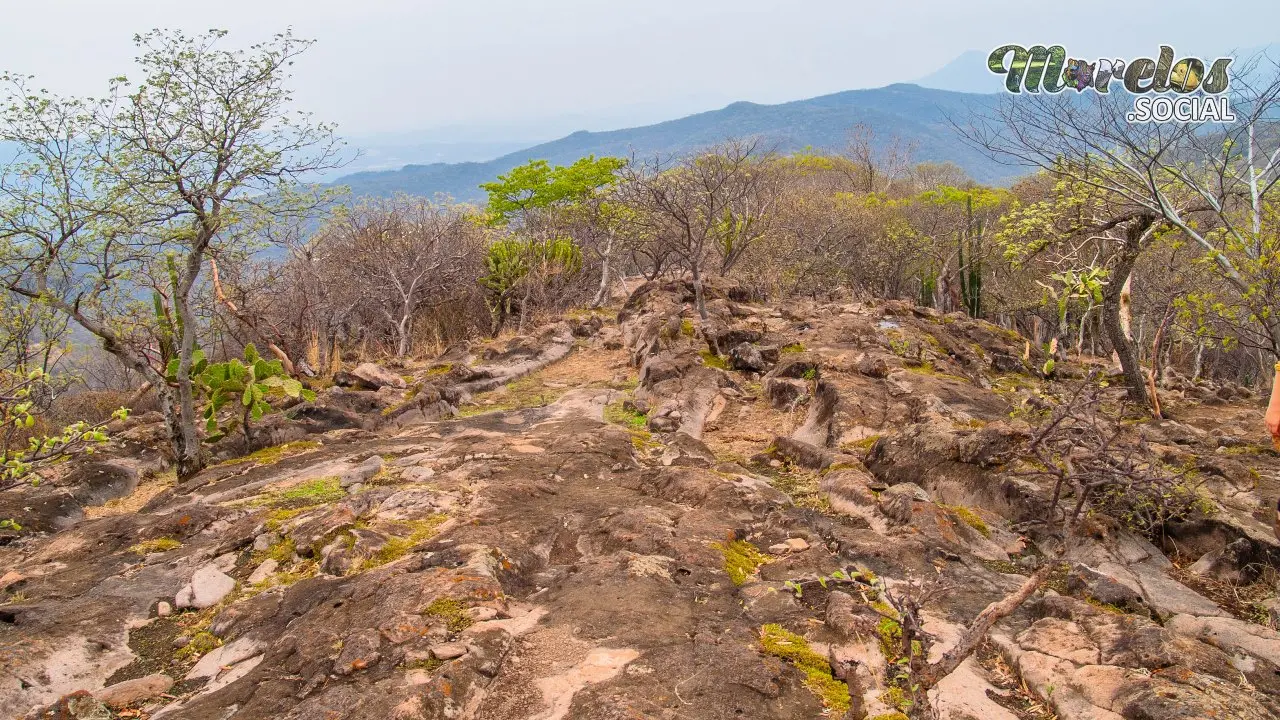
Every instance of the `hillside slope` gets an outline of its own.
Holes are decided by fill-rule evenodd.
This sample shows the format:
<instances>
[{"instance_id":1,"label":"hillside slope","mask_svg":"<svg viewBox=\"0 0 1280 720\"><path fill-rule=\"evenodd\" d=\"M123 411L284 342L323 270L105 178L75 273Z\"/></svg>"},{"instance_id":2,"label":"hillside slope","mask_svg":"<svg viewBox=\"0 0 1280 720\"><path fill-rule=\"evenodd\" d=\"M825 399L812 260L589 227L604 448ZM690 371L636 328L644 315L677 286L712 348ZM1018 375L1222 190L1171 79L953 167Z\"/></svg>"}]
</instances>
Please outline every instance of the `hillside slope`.
<instances>
[{"instance_id":1,"label":"hillside slope","mask_svg":"<svg viewBox=\"0 0 1280 720\"><path fill-rule=\"evenodd\" d=\"M16 518L24 529L0 534L0 719L137 718L144 720L530 720L903 718L901 614L891 604L913 580L935 578L946 591L921 592L923 641L949 648L978 613L1042 569L1053 572L1044 591L992 629L988 644L936 687L940 720L1267 720L1280 714L1280 634L1265 625L1279 548L1268 527L1280 463L1263 433L1258 399L1240 387L1180 382L1163 393L1178 421L1127 423L1114 452L1155 453L1167 466L1192 468L1208 517L1165 527L1166 549L1099 515L1065 566L1046 558L1056 540L1038 522L1054 485L1046 475L1026 472L1037 408L1068 395L1088 368L1065 360L1053 380L1040 377L1043 357L1016 335L987 323L898 303L792 303L786 308L731 302L735 288L711 287L706 322L693 310L691 286L675 281L642 285L615 313L578 314L532 335L467 345L393 373L356 367L313 401L262 418L255 444L282 443L239 458L226 443L212 446L218 464L181 483L167 470L159 415L133 417L112 430L115 443L48 482L0 492L0 517Z\"/></svg>"},{"instance_id":2,"label":"hillside slope","mask_svg":"<svg viewBox=\"0 0 1280 720\"><path fill-rule=\"evenodd\" d=\"M504 155L492 161L450 164L409 165L399 170L357 173L340 178L335 184L347 185L356 196L385 196L400 192L429 196L442 192L462 201L482 198L478 185L532 159L544 159L564 165L588 154L644 157L675 154L713 145L729 138L759 138L785 152L808 147L834 149L843 146L852 125L867 125L885 142L895 135L915 144L917 161L955 162L980 181L998 183L1019 175L1018 169L997 163L958 141L947 118L962 118L971 111L987 109L1000 96L959 93L901 84L869 90L856 90L776 105L741 102L716 110L648 126L603 132L580 131L560 139Z\"/></svg>"}]
</instances>

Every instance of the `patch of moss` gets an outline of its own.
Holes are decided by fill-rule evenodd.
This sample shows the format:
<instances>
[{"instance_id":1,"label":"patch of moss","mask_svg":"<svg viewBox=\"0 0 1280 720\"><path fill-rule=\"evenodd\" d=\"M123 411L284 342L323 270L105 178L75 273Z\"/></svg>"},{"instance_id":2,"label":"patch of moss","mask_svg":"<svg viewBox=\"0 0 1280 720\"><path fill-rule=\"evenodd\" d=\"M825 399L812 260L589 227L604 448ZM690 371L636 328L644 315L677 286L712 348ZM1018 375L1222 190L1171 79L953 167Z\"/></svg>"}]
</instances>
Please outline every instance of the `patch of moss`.
<instances>
[{"instance_id":1,"label":"patch of moss","mask_svg":"<svg viewBox=\"0 0 1280 720\"><path fill-rule=\"evenodd\" d=\"M604 417L606 421L626 427L633 430L644 430L648 424L646 415L624 407L624 401L619 400L604 407Z\"/></svg>"},{"instance_id":2,"label":"patch of moss","mask_svg":"<svg viewBox=\"0 0 1280 720\"><path fill-rule=\"evenodd\" d=\"M779 349L779 354L797 354L806 352L806 346L802 343L796 342L784 346Z\"/></svg>"},{"instance_id":3,"label":"patch of moss","mask_svg":"<svg viewBox=\"0 0 1280 720\"><path fill-rule=\"evenodd\" d=\"M766 654L788 661L806 676L805 684L836 717L841 716L851 708L851 699L847 684L834 678L830 665L825 657L812 649L803 637L788 631L778 624L767 624L761 627L761 646Z\"/></svg>"},{"instance_id":4,"label":"patch of moss","mask_svg":"<svg viewBox=\"0 0 1280 720\"><path fill-rule=\"evenodd\" d=\"M321 443L314 441L295 441L261 449L245 456L226 461L221 465L237 464L247 462L251 462L261 465L270 465L290 456L321 447Z\"/></svg>"},{"instance_id":5,"label":"patch of moss","mask_svg":"<svg viewBox=\"0 0 1280 720\"><path fill-rule=\"evenodd\" d=\"M437 669L443 666L445 662L434 657L429 657L411 662L401 663L400 668L406 670L422 670L428 672L433 672Z\"/></svg>"},{"instance_id":6,"label":"patch of moss","mask_svg":"<svg viewBox=\"0 0 1280 720\"><path fill-rule=\"evenodd\" d=\"M301 484L281 490L274 491L269 495L270 504L299 506L304 505L321 505L339 500L346 496L346 492L341 488L339 479L336 475L310 480Z\"/></svg>"},{"instance_id":7,"label":"patch of moss","mask_svg":"<svg viewBox=\"0 0 1280 720\"><path fill-rule=\"evenodd\" d=\"M680 331L681 335L691 338L694 336L695 332L694 326L691 320L686 318L681 320Z\"/></svg>"},{"instance_id":8,"label":"patch of moss","mask_svg":"<svg viewBox=\"0 0 1280 720\"><path fill-rule=\"evenodd\" d=\"M902 644L902 628L898 622L888 617L882 617L877 626L877 633L883 655L889 662L893 662L899 657Z\"/></svg>"},{"instance_id":9,"label":"patch of moss","mask_svg":"<svg viewBox=\"0 0 1280 720\"><path fill-rule=\"evenodd\" d=\"M453 363L442 363L433 366L426 371L425 376L428 377L434 377L447 374L453 370Z\"/></svg>"},{"instance_id":10,"label":"patch of moss","mask_svg":"<svg viewBox=\"0 0 1280 720\"><path fill-rule=\"evenodd\" d=\"M958 517L963 522L978 532L985 537L989 538L991 534L990 528L979 515L969 508L957 505L943 505L942 507Z\"/></svg>"},{"instance_id":11,"label":"patch of moss","mask_svg":"<svg viewBox=\"0 0 1280 720\"><path fill-rule=\"evenodd\" d=\"M880 696L880 700L886 705L898 708L901 712L911 708L914 704L906 690L896 685L892 685Z\"/></svg>"},{"instance_id":12,"label":"patch of moss","mask_svg":"<svg viewBox=\"0 0 1280 720\"><path fill-rule=\"evenodd\" d=\"M705 366L725 370L730 370L727 361L709 350L701 350L700 355Z\"/></svg>"},{"instance_id":13,"label":"patch of moss","mask_svg":"<svg viewBox=\"0 0 1280 720\"><path fill-rule=\"evenodd\" d=\"M268 513L265 522L265 528L270 531L277 531L290 520L302 513L314 508L315 506L310 506L306 507L286 508L275 509Z\"/></svg>"},{"instance_id":14,"label":"patch of moss","mask_svg":"<svg viewBox=\"0 0 1280 720\"><path fill-rule=\"evenodd\" d=\"M881 435L871 435L844 445L841 448L856 450L864 454L869 451L880 439Z\"/></svg>"},{"instance_id":15,"label":"patch of moss","mask_svg":"<svg viewBox=\"0 0 1280 720\"><path fill-rule=\"evenodd\" d=\"M175 656L182 660L193 658L194 656L206 654L222 645L222 641L210 632L206 630L196 633L188 644L176 652Z\"/></svg>"},{"instance_id":16,"label":"patch of moss","mask_svg":"<svg viewBox=\"0 0 1280 720\"><path fill-rule=\"evenodd\" d=\"M457 599L441 597L434 600L422 613L428 616L438 618L444 621L447 629L454 634L460 632L471 626L475 622L467 612L467 606Z\"/></svg>"},{"instance_id":17,"label":"patch of moss","mask_svg":"<svg viewBox=\"0 0 1280 720\"><path fill-rule=\"evenodd\" d=\"M759 567L769 561L769 557L749 542L741 540L736 540L724 543L713 543L712 547L721 552L724 558L724 564L723 568L734 584L739 586L745 583L749 577L755 573Z\"/></svg>"},{"instance_id":18,"label":"patch of moss","mask_svg":"<svg viewBox=\"0 0 1280 720\"><path fill-rule=\"evenodd\" d=\"M263 554L263 559L272 559L281 564L287 563L292 559L296 552L295 541L291 538L285 538L271 545Z\"/></svg>"},{"instance_id":19,"label":"patch of moss","mask_svg":"<svg viewBox=\"0 0 1280 720\"><path fill-rule=\"evenodd\" d=\"M890 713L880 714L867 719L869 720L910 720L909 717L901 712L896 711Z\"/></svg>"},{"instance_id":20,"label":"patch of moss","mask_svg":"<svg viewBox=\"0 0 1280 720\"><path fill-rule=\"evenodd\" d=\"M172 538L163 537L138 543L128 548L129 551L139 555L146 555L165 552L181 547L182 543Z\"/></svg>"},{"instance_id":21,"label":"patch of moss","mask_svg":"<svg viewBox=\"0 0 1280 720\"><path fill-rule=\"evenodd\" d=\"M391 537L378 551L363 563L362 569L370 569L387 564L402 557L416 546L434 535L447 516L443 514L436 514L423 520L411 521L404 523L409 531L408 535Z\"/></svg>"}]
</instances>

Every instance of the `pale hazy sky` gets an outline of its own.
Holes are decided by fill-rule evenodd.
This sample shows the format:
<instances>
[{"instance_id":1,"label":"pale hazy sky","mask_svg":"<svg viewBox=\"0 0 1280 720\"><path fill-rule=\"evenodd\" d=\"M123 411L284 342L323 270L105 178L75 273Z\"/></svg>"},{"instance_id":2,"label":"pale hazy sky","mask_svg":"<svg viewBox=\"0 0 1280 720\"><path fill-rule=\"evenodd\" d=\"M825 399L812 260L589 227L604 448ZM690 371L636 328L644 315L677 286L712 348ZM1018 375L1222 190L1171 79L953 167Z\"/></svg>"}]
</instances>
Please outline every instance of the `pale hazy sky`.
<instances>
[{"instance_id":1,"label":"pale hazy sky","mask_svg":"<svg viewBox=\"0 0 1280 720\"><path fill-rule=\"evenodd\" d=\"M595 0L216 0L212 2L123 0L0 0L0 68L37 75L45 86L62 92L101 93L107 77L132 70L132 33L155 27L176 27L193 32L215 27L231 30L228 42L248 44L291 25L297 34L320 41L297 66L298 104L340 125L345 134L417 131L447 126L524 127L552 121L597 131L627 120L651 121L719 107L735 99L776 102L920 78L968 49L986 50L1007 42L1064 44L1073 55L1156 56L1159 43L1171 43L1182 53L1201 55L1280 41L1280 3L1275 0L1116 0L1100 3L952 0L635 0L626 3Z\"/></svg>"}]
</instances>

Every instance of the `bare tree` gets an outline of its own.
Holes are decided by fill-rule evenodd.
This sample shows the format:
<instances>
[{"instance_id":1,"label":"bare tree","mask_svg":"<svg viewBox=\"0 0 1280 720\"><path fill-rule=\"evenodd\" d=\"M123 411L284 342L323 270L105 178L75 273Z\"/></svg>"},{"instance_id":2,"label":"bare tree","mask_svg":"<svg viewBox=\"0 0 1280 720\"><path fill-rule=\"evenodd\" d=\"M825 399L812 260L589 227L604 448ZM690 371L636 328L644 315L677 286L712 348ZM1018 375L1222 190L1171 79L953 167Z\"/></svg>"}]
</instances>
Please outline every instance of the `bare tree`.
<instances>
[{"instance_id":1,"label":"bare tree","mask_svg":"<svg viewBox=\"0 0 1280 720\"><path fill-rule=\"evenodd\" d=\"M423 199L399 196L388 200L368 200L340 213L322 230L319 244L336 277L353 296L353 304L381 315L394 338L396 357L406 357L411 349L415 316L429 297L436 296L461 281L461 260L482 244L480 232L464 207L439 205Z\"/></svg>"},{"instance_id":2,"label":"bare tree","mask_svg":"<svg viewBox=\"0 0 1280 720\"><path fill-rule=\"evenodd\" d=\"M703 283L708 270L713 268L721 275L727 275L742 258L749 248L770 230L774 208L781 195L781 184L772 153L761 151L757 142L732 141L711 150L672 161L632 162L623 172L625 181L619 191L640 212L636 222L647 225L647 230L666 246L692 276L698 310L702 318L707 318Z\"/></svg>"}]
</instances>

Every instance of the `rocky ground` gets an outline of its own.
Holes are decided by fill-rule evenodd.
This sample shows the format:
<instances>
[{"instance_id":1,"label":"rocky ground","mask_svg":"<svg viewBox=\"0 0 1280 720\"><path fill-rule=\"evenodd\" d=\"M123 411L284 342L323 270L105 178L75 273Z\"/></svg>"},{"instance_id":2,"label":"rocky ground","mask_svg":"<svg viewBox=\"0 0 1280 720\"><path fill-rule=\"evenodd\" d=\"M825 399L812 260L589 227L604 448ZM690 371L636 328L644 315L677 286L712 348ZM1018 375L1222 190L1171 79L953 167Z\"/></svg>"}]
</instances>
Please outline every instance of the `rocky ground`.
<instances>
[{"instance_id":1,"label":"rocky ground","mask_svg":"<svg viewBox=\"0 0 1280 720\"><path fill-rule=\"evenodd\" d=\"M1020 586L1047 553L1026 523L1044 508L1045 487L1014 472L1016 448L1053 392L1091 369L1063 363L1047 381L1039 352L997 326L890 303L766 307L713 292L706 323L693 310L686 284L644 285L619 312L577 316L538 334L453 350L421 368L354 368L317 399L266 419L256 452L240 459L229 439L213 449L223 462L178 485L167 471L154 418L129 420L112 451L79 464L61 481L0 494L0 514L24 526L0 539L0 707L14 718L369 719L900 718L907 707L893 675L894 612L883 593L928 581L923 613L934 656L943 653L981 609ZM1173 378L1164 394L1172 420L1134 423L1134 430L1164 462L1186 468L1213 507L1212 517L1167 528L1159 546L1105 517L1091 518L1089 536L1024 608L997 625L980 649L932 693L942 718L956 720L1280 717L1280 637L1274 628L1276 546L1270 501L1280 493L1280 461L1262 437L1260 400L1241 388L1195 385Z\"/></svg>"}]
</instances>

